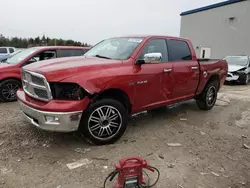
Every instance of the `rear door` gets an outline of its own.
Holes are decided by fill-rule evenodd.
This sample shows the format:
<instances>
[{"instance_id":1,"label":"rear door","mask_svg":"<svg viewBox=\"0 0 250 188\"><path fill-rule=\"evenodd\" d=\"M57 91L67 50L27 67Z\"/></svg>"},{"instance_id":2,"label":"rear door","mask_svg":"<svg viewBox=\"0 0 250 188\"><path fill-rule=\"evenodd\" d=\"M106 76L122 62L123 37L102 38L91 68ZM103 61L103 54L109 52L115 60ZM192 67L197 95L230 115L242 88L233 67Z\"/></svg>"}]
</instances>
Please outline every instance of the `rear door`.
<instances>
[{"instance_id":1,"label":"rear door","mask_svg":"<svg viewBox=\"0 0 250 188\"><path fill-rule=\"evenodd\" d=\"M146 63L138 67L134 70L135 82L134 82L136 90L135 97L135 107L139 110L164 103L169 93L168 85L170 89L171 79L168 79L169 73L163 70L172 70L172 63L168 63L168 57L166 40L163 38L156 38L158 39L153 39L148 42L145 46L140 54L138 59L143 59L144 55L148 53L162 53L162 60L157 63ZM165 84L165 87L162 86ZM167 86L168 80L169 82Z\"/></svg>"},{"instance_id":2,"label":"rear door","mask_svg":"<svg viewBox=\"0 0 250 188\"><path fill-rule=\"evenodd\" d=\"M187 42L182 40L174 39L169 39L167 40L169 55L169 61L173 63L173 71L172 76L174 84L173 92L172 95L173 99L177 99L186 98L194 96L199 82L199 65L197 60L193 58L191 51Z\"/></svg>"}]
</instances>

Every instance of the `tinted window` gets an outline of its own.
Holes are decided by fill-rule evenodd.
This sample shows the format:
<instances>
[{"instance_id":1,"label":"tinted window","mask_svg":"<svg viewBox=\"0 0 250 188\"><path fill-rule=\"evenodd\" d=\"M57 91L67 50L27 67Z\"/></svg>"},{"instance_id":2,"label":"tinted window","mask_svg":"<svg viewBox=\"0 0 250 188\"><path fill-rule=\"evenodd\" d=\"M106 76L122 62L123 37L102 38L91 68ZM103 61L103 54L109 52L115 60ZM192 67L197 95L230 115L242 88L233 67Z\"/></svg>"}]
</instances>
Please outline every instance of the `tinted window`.
<instances>
[{"instance_id":1,"label":"tinted window","mask_svg":"<svg viewBox=\"0 0 250 188\"><path fill-rule=\"evenodd\" d=\"M143 59L145 54L150 53L161 53L162 55L162 62L166 62L168 61L167 48L166 40L164 39L154 39L148 43L144 48L142 52L139 57L139 59Z\"/></svg>"},{"instance_id":2,"label":"tinted window","mask_svg":"<svg viewBox=\"0 0 250 188\"><path fill-rule=\"evenodd\" d=\"M14 49L13 48L9 48L9 52L12 53L14 52Z\"/></svg>"},{"instance_id":3,"label":"tinted window","mask_svg":"<svg viewBox=\"0 0 250 188\"><path fill-rule=\"evenodd\" d=\"M84 54L84 51L80 49L79 50L75 49L74 50L72 49L73 50L67 49L60 49L62 50L58 50L58 57L67 57L76 56L80 56Z\"/></svg>"},{"instance_id":4,"label":"tinted window","mask_svg":"<svg viewBox=\"0 0 250 188\"><path fill-rule=\"evenodd\" d=\"M88 49L84 49L83 51L83 55L84 54L90 50Z\"/></svg>"},{"instance_id":5,"label":"tinted window","mask_svg":"<svg viewBox=\"0 0 250 188\"><path fill-rule=\"evenodd\" d=\"M0 54L4 54L7 53L7 48L0 48Z\"/></svg>"},{"instance_id":6,"label":"tinted window","mask_svg":"<svg viewBox=\"0 0 250 188\"><path fill-rule=\"evenodd\" d=\"M168 40L169 59L171 61L179 61L192 60L192 56L188 45L186 42L177 40Z\"/></svg>"}]
</instances>

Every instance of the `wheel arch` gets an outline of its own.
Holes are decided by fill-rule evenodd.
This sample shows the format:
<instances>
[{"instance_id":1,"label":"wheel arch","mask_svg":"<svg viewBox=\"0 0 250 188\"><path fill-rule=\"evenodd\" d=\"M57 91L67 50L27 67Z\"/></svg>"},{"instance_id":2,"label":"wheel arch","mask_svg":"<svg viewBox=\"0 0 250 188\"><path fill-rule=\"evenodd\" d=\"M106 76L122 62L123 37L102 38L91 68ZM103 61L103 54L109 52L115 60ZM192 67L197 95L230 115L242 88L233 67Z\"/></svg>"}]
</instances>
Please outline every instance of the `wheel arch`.
<instances>
[{"instance_id":1,"label":"wheel arch","mask_svg":"<svg viewBox=\"0 0 250 188\"><path fill-rule=\"evenodd\" d=\"M15 80L20 82L21 84L21 79L14 77L7 77L0 80L0 83L4 82L2 81L10 80Z\"/></svg>"},{"instance_id":2,"label":"wheel arch","mask_svg":"<svg viewBox=\"0 0 250 188\"><path fill-rule=\"evenodd\" d=\"M204 90L206 88L208 84L214 81L217 81L218 85L217 88L219 91L220 85L220 78L218 74L213 74L213 76L212 74L205 85Z\"/></svg>"},{"instance_id":3,"label":"wheel arch","mask_svg":"<svg viewBox=\"0 0 250 188\"><path fill-rule=\"evenodd\" d=\"M120 89L114 88L109 88L97 93L92 95L91 98L93 102L99 100L106 98L111 98L116 100L120 102L125 107L129 114L131 114L132 106L129 98L126 92Z\"/></svg>"}]
</instances>

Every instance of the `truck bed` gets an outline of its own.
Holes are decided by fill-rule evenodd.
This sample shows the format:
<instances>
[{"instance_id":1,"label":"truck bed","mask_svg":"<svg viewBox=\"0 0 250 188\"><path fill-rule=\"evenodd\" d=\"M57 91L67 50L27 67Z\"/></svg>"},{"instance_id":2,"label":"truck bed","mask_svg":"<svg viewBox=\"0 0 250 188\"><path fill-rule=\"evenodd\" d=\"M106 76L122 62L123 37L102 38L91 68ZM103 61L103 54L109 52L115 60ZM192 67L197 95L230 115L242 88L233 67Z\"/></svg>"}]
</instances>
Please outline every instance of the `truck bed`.
<instances>
[{"instance_id":1,"label":"truck bed","mask_svg":"<svg viewBox=\"0 0 250 188\"><path fill-rule=\"evenodd\" d=\"M197 59L200 66L200 82L197 89L196 95L199 95L202 91L209 78L215 74L219 76L219 80L221 80L219 88L220 87L224 84L227 75L228 69L228 65L226 61L221 59Z\"/></svg>"}]
</instances>

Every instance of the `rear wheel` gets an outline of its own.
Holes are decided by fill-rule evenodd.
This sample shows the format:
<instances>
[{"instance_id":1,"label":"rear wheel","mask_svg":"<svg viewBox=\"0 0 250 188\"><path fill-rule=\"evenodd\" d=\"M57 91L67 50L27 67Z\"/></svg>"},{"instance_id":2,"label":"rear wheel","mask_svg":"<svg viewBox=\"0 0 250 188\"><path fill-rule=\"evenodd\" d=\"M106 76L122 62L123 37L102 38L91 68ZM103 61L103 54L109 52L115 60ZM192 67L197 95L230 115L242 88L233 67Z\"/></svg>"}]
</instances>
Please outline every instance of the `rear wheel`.
<instances>
[{"instance_id":1,"label":"rear wheel","mask_svg":"<svg viewBox=\"0 0 250 188\"><path fill-rule=\"evenodd\" d=\"M126 129L128 121L128 114L124 106L118 101L111 99L104 99L97 101L89 107L84 113L79 130L81 134L85 137L91 142L97 145L111 144L118 140L124 133Z\"/></svg>"},{"instance_id":2,"label":"rear wheel","mask_svg":"<svg viewBox=\"0 0 250 188\"><path fill-rule=\"evenodd\" d=\"M209 83L208 83L206 87L202 93L196 98L196 102L199 108L203 110L208 110L212 109L216 102L217 98L218 87L219 85L217 81L213 81Z\"/></svg>"},{"instance_id":3,"label":"rear wheel","mask_svg":"<svg viewBox=\"0 0 250 188\"><path fill-rule=\"evenodd\" d=\"M21 87L21 85L20 81L13 79L7 79L9 80L5 80L0 83L0 97L1 101L5 102L9 102L16 101L17 99L16 94L17 90Z\"/></svg>"}]
</instances>

